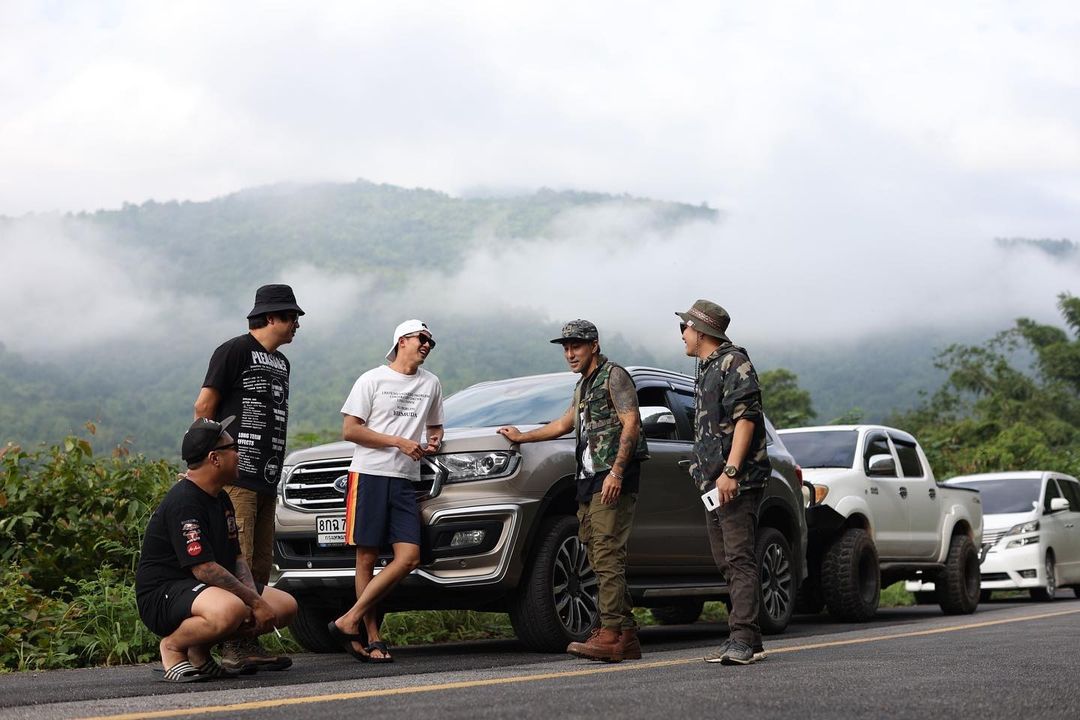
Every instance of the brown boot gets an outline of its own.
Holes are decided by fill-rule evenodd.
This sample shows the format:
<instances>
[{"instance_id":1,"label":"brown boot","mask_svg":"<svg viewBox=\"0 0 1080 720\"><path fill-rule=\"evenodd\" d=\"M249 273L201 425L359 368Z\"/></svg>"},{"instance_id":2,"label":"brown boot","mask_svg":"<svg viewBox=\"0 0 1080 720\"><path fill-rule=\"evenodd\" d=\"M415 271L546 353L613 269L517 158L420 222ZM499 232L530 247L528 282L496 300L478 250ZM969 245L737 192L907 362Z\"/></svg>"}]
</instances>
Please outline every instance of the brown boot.
<instances>
[{"instance_id":1,"label":"brown boot","mask_svg":"<svg viewBox=\"0 0 1080 720\"><path fill-rule=\"evenodd\" d=\"M621 643L621 634L618 630L602 628L594 634L584 643L571 643L567 649L568 654L587 659L609 662L619 662L623 659Z\"/></svg>"},{"instance_id":2,"label":"brown boot","mask_svg":"<svg viewBox=\"0 0 1080 720\"><path fill-rule=\"evenodd\" d=\"M620 642L620 648L623 659L631 660L632 659L641 659L642 656L640 643L638 637L637 628L624 628L621 633Z\"/></svg>"}]
</instances>

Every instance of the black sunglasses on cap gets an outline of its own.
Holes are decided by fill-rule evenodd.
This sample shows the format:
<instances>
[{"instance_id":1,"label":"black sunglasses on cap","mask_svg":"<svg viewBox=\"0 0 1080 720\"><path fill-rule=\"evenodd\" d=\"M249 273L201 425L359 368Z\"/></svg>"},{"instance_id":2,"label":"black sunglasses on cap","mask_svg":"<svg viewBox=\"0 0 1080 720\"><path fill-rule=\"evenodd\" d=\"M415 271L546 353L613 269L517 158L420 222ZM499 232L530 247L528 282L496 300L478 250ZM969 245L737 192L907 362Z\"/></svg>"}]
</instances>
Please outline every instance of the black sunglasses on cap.
<instances>
[{"instance_id":1,"label":"black sunglasses on cap","mask_svg":"<svg viewBox=\"0 0 1080 720\"><path fill-rule=\"evenodd\" d=\"M238 442L235 441L230 443L212 448L212 452L216 451L237 450L238 448Z\"/></svg>"}]
</instances>

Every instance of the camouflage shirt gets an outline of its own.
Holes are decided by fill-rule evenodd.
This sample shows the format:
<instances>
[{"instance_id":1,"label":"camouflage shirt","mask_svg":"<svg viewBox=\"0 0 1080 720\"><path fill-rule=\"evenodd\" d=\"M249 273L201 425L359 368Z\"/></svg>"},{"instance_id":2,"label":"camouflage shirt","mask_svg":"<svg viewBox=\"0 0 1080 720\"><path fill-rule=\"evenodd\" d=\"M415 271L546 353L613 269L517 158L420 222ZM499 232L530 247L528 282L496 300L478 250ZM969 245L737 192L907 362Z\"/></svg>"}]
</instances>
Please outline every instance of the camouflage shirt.
<instances>
[{"instance_id":1,"label":"camouflage shirt","mask_svg":"<svg viewBox=\"0 0 1080 720\"><path fill-rule=\"evenodd\" d=\"M701 493L711 490L722 473L732 446L736 422L741 419L754 421L754 431L739 480L740 488L764 487L772 473L768 455L759 381L755 370L745 350L728 342L723 342L718 349L703 361L695 389L695 440L690 474Z\"/></svg>"}]
</instances>

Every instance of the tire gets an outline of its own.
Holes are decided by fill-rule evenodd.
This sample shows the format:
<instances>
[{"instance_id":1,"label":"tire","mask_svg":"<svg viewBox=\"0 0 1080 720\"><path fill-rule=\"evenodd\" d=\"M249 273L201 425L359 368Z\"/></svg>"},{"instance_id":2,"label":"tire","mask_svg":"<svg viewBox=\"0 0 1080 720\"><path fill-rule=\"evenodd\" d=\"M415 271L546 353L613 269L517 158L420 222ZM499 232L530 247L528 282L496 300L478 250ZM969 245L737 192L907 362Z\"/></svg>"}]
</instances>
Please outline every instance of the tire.
<instances>
[{"instance_id":1,"label":"tire","mask_svg":"<svg viewBox=\"0 0 1080 720\"><path fill-rule=\"evenodd\" d=\"M970 537L964 534L952 536L944 570L939 575L935 582L939 605L946 615L969 614L974 612L980 600L981 582L978 553Z\"/></svg>"},{"instance_id":2,"label":"tire","mask_svg":"<svg viewBox=\"0 0 1080 720\"><path fill-rule=\"evenodd\" d=\"M660 625L674 625L691 624L697 621L704 608L704 601L688 600L671 605L649 609L653 617Z\"/></svg>"},{"instance_id":3,"label":"tire","mask_svg":"<svg viewBox=\"0 0 1080 720\"><path fill-rule=\"evenodd\" d=\"M570 642L585 640L598 620L597 579L588 562L584 546L578 539L578 522L574 516L556 516L545 520L538 533L536 549L519 586L510 603L509 612L511 623L518 638L531 649L543 652L562 652Z\"/></svg>"},{"instance_id":4,"label":"tire","mask_svg":"<svg viewBox=\"0 0 1080 720\"><path fill-rule=\"evenodd\" d=\"M916 605L927 605L938 604L936 589L933 591L924 591L912 592Z\"/></svg>"},{"instance_id":5,"label":"tire","mask_svg":"<svg viewBox=\"0 0 1080 720\"><path fill-rule=\"evenodd\" d=\"M867 532L859 528L849 528L829 546L823 557L821 579L823 596L830 615L837 620L845 622L862 622L871 619L876 612L880 597L880 572L876 548Z\"/></svg>"},{"instance_id":6,"label":"tire","mask_svg":"<svg viewBox=\"0 0 1080 720\"><path fill-rule=\"evenodd\" d=\"M1053 601L1056 594L1057 587L1055 558L1053 552L1048 550L1046 554L1044 572L1047 579L1046 587L1034 588L1029 589L1030 596L1034 599L1041 602L1048 602Z\"/></svg>"},{"instance_id":7,"label":"tire","mask_svg":"<svg viewBox=\"0 0 1080 720\"><path fill-rule=\"evenodd\" d=\"M341 615L335 609L308 598L298 598L298 608L296 616L290 626L291 633L300 645L310 652L319 653L327 653L342 652L341 648L330 635L327 630L327 624Z\"/></svg>"},{"instance_id":8,"label":"tire","mask_svg":"<svg viewBox=\"0 0 1080 720\"><path fill-rule=\"evenodd\" d=\"M758 624L762 634L769 635L782 633L789 624L795 609L796 588L792 565L792 555L790 544L780 531L771 527L760 528L756 544L756 554L761 586L761 604L758 616Z\"/></svg>"}]
</instances>

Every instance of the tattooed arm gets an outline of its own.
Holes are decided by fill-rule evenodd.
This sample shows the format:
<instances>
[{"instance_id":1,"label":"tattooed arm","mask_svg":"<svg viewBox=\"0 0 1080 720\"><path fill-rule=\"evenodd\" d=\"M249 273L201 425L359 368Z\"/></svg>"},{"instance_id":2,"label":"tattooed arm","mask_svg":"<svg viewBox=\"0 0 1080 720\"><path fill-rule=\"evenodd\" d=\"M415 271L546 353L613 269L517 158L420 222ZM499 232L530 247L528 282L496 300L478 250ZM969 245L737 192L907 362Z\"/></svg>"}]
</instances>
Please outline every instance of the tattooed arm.
<instances>
[{"instance_id":1,"label":"tattooed arm","mask_svg":"<svg viewBox=\"0 0 1080 720\"><path fill-rule=\"evenodd\" d=\"M640 417L635 387L628 373L619 368L613 368L609 381L609 390L613 406L622 424L618 450L616 457L601 489L601 500L606 504L615 503L621 491L622 479L626 468L632 457L640 434Z\"/></svg>"},{"instance_id":2,"label":"tattooed arm","mask_svg":"<svg viewBox=\"0 0 1080 720\"><path fill-rule=\"evenodd\" d=\"M195 578L202 582L225 590L235 595L251 609L251 619L254 624L251 634L258 635L267 632L276 625L277 618L267 602L256 591L250 570L243 558L238 557L236 563L237 572L240 577L231 573L217 562L212 561L195 565L191 569Z\"/></svg>"}]
</instances>

